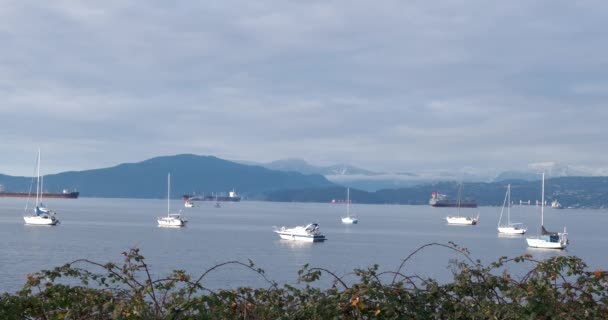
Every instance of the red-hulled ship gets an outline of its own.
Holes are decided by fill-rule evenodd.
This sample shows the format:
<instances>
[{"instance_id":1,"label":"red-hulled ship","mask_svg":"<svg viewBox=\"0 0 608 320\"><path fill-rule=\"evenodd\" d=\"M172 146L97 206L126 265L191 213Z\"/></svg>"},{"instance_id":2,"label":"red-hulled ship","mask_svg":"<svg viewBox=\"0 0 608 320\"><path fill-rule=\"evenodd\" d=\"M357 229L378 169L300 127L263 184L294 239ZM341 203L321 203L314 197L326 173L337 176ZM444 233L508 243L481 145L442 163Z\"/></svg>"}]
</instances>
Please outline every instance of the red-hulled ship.
<instances>
[{"instance_id":1,"label":"red-hulled ship","mask_svg":"<svg viewBox=\"0 0 608 320\"><path fill-rule=\"evenodd\" d=\"M73 192L67 191L69 190L65 190L61 193L41 193L41 197L44 198L56 198L75 199L79 197L79 192L75 191ZM31 194L27 192L10 192L0 191L0 197L35 197L36 195L35 194Z\"/></svg>"}]
</instances>

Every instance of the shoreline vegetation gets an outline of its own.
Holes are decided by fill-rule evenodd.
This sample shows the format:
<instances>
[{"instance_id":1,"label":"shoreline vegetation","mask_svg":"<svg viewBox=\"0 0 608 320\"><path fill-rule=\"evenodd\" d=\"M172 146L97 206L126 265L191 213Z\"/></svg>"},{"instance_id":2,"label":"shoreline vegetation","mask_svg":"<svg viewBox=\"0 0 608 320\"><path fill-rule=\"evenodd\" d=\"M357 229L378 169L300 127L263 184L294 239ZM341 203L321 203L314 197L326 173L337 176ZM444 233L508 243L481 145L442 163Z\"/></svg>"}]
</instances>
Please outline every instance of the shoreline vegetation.
<instances>
[{"instance_id":1,"label":"shoreline vegetation","mask_svg":"<svg viewBox=\"0 0 608 320\"><path fill-rule=\"evenodd\" d=\"M165 277L157 279L151 276L149 266L137 247L124 252L122 264L98 262L82 259L48 270L29 275L22 289L15 293L4 293L0 298L0 319L404 319L408 318L425 319L604 319L608 313L608 272L598 269L591 272L582 260L574 256L558 256L542 261L536 260L530 253L511 258L503 257L487 265L473 259L467 249L451 243L431 243L421 246L404 259L395 271L380 271L378 264L362 269L355 269L352 273L341 277L329 270L305 265L297 272L299 285L281 285L269 279L265 272L252 262L231 261L215 265L198 276L192 276L181 270L175 270ZM452 261L453 280L447 283L406 273L406 267L419 251L440 248L456 252L461 257ZM245 287L213 290L205 287L205 279L212 271L229 266L239 266L246 272L256 273L268 286L260 288ZM516 277L508 272L512 264L526 264L528 272ZM316 282L322 277L328 277L333 285L321 289ZM354 274L358 280L346 282L344 277L351 279Z\"/></svg>"}]
</instances>

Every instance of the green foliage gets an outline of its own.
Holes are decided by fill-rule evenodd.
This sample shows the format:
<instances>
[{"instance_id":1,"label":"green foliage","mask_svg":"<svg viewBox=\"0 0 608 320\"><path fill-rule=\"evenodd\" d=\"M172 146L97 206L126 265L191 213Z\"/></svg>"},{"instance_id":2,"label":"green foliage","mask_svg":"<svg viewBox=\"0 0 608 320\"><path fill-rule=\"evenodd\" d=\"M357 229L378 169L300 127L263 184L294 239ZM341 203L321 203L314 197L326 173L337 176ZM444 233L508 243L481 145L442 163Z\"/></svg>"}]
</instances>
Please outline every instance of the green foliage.
<instances>
[{"instance_id":1,"label":"green foliage","mask_svg":"<svg viewBox=\"0 0 608 320\"><path fill-rule=\"evenodd\" d=\"M584 319L605 318L608 313L608 273L601 270L587 271L587 266L578 257L557 257L538 262L529 254L511 258L503 257L487 266L471 258L469 252L453 243L446 244L432 243L421 247L405 258L397 270L380 272L378 265L352 271L358 280L350 283L328 270L305 265L298 273L299 286L279 285L267 279L263 271L255 266L253 262L244 263L232 261L216 265L195 279L182 270L176 270L163 279L153 279L144 258L137 248L123 253L124 259L122 265L111 263L103 264L87 260L80 260L49 270L44 270L29 276L23 288L15 294L6 293L0 297L0 319L411 319ZM446 248L460 254L461 258L453 261L453 281L444 283L404 273L405 264L418 252L431 247ZM257 274L269 284L266 288L242 288L212 291L204 286L204 279L210 272L228 265L237 265ZM517 280L507 271L510 264L527 264L531 270ZM324 275L334 281L332 287L323 289L314 285Z\"/></svg>"}]
</instances>

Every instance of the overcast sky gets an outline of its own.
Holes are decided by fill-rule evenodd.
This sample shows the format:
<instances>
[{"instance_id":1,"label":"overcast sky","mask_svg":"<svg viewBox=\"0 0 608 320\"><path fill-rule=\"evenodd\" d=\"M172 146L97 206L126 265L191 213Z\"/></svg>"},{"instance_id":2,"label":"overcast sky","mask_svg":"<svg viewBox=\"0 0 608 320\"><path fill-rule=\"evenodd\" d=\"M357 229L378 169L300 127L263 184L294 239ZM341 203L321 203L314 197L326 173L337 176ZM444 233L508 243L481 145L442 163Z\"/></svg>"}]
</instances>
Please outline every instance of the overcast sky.
<instances>
[{"instance_id":1,"label":"overcast sky","mask_svg":"<svg viewBox=\"0 0 608 320\"><path fill-rule=\"evenodd\" d=\"M371 170L395 172L428 170L517 169L532 163L550 161L595 168L608 168L608 3L604 1L328 1L122 1L50 1L0 0L0 174L33 175L38 146L42 149L42 173L107 167L157 156L185 153L216 156L224 159L264 162L287 158L300 158L316 165L346 163Z\"/></svg>"}]
</instances>

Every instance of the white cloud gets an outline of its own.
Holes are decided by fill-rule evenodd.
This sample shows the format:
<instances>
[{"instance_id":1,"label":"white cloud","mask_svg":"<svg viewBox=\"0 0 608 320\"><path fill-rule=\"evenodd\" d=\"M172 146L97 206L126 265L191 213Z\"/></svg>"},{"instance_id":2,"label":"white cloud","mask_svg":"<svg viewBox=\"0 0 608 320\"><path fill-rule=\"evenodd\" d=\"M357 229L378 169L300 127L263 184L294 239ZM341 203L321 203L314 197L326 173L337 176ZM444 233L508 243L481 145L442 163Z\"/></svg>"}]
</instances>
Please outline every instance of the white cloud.
<instances>
[{"instance_id":1,"label":"white cloud","mask_svg":"<svg viewBox=\"0 0 608 320\"><path fill-rule=\"evenodd\" d=\"M47 150L49 170L85 169L141 160L157 155L183 153L212 154L222 158L264 161L295 157L314 162L346 163L377 171L412 171L457 170L464 167L509 168L549 160L600 169L608 160L604 151L606 75L605 34L608 5L599 1L580 3L546 1L536 2L389 1L371 4L364 1L229 1L214 3L191 1L107 1L96 3L63 0L45 4L37 1L9 1L0 3L0 133L1 174L30 174L22 165L41 143ZM43 133L31 129L33 122Z\"/></svg>"}]
</instances>

